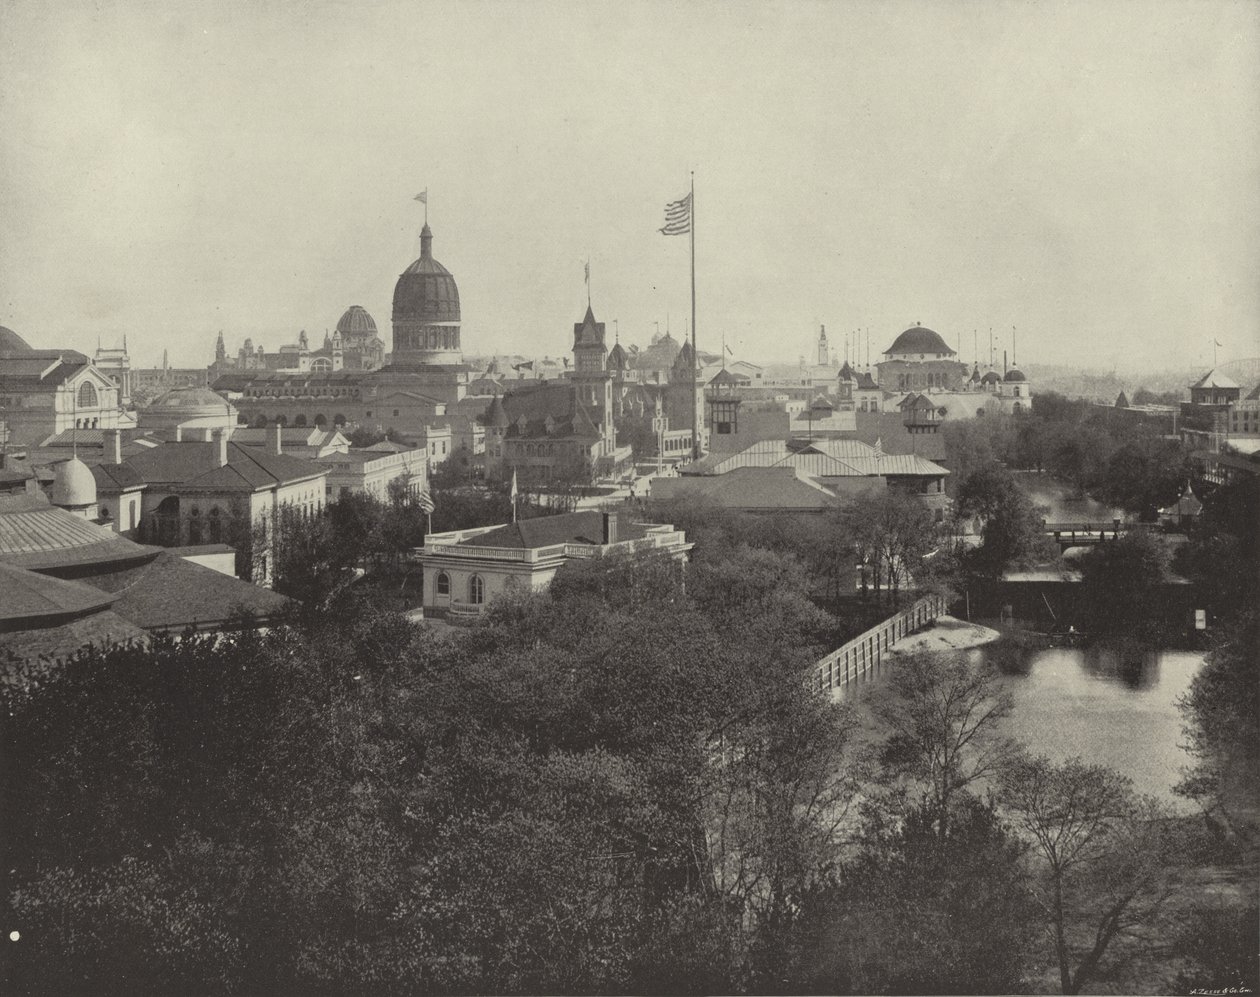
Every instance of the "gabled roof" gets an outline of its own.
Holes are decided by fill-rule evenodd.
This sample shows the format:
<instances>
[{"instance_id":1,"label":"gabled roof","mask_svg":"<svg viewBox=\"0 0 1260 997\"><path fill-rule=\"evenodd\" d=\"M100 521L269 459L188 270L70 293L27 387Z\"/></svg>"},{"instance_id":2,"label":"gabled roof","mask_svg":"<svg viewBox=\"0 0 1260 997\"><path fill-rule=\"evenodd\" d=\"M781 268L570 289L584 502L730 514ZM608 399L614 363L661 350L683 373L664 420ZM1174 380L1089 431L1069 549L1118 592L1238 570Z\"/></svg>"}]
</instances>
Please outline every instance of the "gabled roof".
<instances>
[{"instance_id":1,"label":"gabled roof","mask_svg":"<svg viewBox=\"0 0 1260 997\"><path fill-rule=\"evenodd\" d=\"M589 303L583 321L574 324L574 346L604 347L605 339L605 324L596 321Z\"/></svg>"},{"instance_id":2,"label":"gabled roof","mask_svg":"<svg viewBox=\"0 0 1260 997\"><path fill-rule=\"evenodd\" d=\"M228 464L222 467L217 465L217 444L213 442L184 441L165 444L127 458L125 464L135 469L147 484L172 484L186 487L230 491L254 491L308 479L326 473L324 468L303 459L282 454L273 454L263 449L228 442Z\"/></svg>"},{"instance_id":3,"label":"gabled roof","mask_svg":"<svg viewBox=\"0 0 1260 997\"><path fill-rule=\"evenodd\" d=\"M657 478L652 483L652 498L666 501L701 497L723 508L750 510L778 509L803 511L828 509L838 505L840 500L836 494L797 468L783 466L761 467L746 466L734 469L727 473L711 476L690 476L674 478Z\"/></svg>"},{"instance_id":4,"label":"gabled roof","mask_svg":"<svg viewBox=\"0 0 1260 997\"><path fill-rule=\"evenodd\" d=\"M100 463L90 467L97 484L98 492L114 493L137 487L141 487L145 484L144 480L136 469L125 463L121 464Z\"/></svg>"},{"instance_id":5,"label":"gabled roof","mask_svg":"<svg viewBox=\"0 0 1260 997\"><path fill-rule=\"evenodd\" d=\"M1191 389L1208 388L1233 389L1240 389L1238 383L1217 369L1213 369L1206 374L1195 384L1191 385Z\"/></svg>"},{"instance_id":6,"label":"gabled roof","mask_svg":"<svg viewBox=\"0 0 1260 997\"><path fill-rule=\"evenodd\" d=\"M520 391L513 391L504 396L502 403L508 421L506 438L558 438L599 439L602 435L583 406L578 402L575 387L567 382L545 385ZM552 424L548 432L548 418Z\"/></svg>"},{"instance_id":7,"label":"gabled roof","mask_svg":"<svg viewBox=\"0 0 1260 997\"><path fill-rule=\"evenodd\" d=\"M462 542L459 546L480 547L520 548L531 549L563 543L575 543L601 545L603 541L603 514L596 511L586 511L551 516L544 516L509 524ZM644 526L619 516L617 524L617 541L643 538L645 534Z\"/></svg>"},{"instance_id":8,"label":"gabled roof","mask_svg":"<svg viewBox=\"0 0 1260 997\"><path fill-rule=\"evenodd\" d=\"M114 601L114 597L90 585L80 582L52 577L0 562L0 621L29 620L36 626L35 619L78 616L106 608Z\"/></svg>"}]
</instances>

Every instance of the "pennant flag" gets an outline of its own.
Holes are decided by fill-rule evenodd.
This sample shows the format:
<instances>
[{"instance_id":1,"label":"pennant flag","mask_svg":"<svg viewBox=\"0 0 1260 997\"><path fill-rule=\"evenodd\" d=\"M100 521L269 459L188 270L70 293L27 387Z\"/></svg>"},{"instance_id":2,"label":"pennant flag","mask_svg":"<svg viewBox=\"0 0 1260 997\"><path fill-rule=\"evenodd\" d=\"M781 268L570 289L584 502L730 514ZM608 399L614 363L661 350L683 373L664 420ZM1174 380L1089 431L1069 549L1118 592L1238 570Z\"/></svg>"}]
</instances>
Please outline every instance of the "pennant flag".
<instances>
[{"instance_id":1,"label":"pennant flag","mask_svg":"<svg viewBox=\"0 0 1260 997\"><path fill-rule=\"evenodd\" d=\"M590 264L588 260L585 264L585 282L588 287L590 283Z\"/></svg>"},{"instance_id":2,"label":"pennant flag","mask_svg":"<svg viewBox=\"0 0 1260 997\"><path fill-rule=\"evenodd\" d=\"M515 467L513 467L512 475L509 492L510 499L514 506L517 501L518 495L517 473Z\"/></svg>"},{"instance_id":3,"label":"pennant flag","mask_svg":"<svg viewBox=\"0 0 1260 997\"><path fill-rule=\"evenodd\" d=\"M512 366L515 371L519 372L523 370L528 370L532 371L534 368L534 361L524 362L525 363L513 364Z\"/></svg>"},{"instance_id":4,"label":"pennant flag","mask_svg":"<svg viewBox=\"0 0 1260 997\"><path fill-rule=\"evenodd\" d=\"M414 200L427 205L427 187L425 190L415 196Z\"/></svg>"},{"instance_id":5,"label":"pennant flag","mask_svg":"<svg viewBox=\"0 0 1260 997\"><path fill-rule=\"evenodd\" d=\"M686 234L691 231L691 194L689 193L682 198L667 205L665 211L665 225L658 230L664 235L675 235Z\"/></svg>"},{"instance_id":6,"label":"pennant flag","mask_svg":"<svg viewBox=\"0 0 1260 997\"><path fill-rule=\"evenodd\" d=\"M730 347L724 344L724 348L727 354L734 356L734 354Z\"/></svg>"},{"instance_id":7,"label":"pennant flag","mask_svg":"<svg viewBox=\"0 0 1260 997\"><path fill-rule=\"evenodd\" d=\"M1222 347L1224 345L1219 342L1220 341L1214 340L1214 344L1218 347Z\"/></svg>"}]
</instances>

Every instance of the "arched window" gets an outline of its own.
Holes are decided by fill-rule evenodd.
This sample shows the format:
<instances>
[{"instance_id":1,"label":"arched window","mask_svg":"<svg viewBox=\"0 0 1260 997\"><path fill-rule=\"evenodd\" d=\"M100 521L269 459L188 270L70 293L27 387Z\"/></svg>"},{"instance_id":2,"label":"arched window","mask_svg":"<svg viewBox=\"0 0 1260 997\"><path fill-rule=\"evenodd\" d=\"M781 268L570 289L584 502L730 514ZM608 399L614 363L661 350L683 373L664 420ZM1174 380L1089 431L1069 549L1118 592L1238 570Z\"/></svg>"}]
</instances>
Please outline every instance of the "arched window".
<instances>
[{"instance_id":1,"label":"arched window","mask_svg":"<svg viewBox=\"0 0 1260 997\"><path fill-rule=\"evenodd\" d=\"M93 408L98 406L98 396L95 387L91 382L85 381L80 385L77 395L77 406L80 408Z\"/></svg>"},{"instance_id":2,"label":"arched window","mask_svg":"<svg viewBox=\"0 0 1260 997\"><path fill-rule=\"evenodd\" d=\"M194 546L202 543L202 523L200 511L197 507L191 509L189 516L189 543Z\"/></svg>"},{"instance_id":3,"label":"arched window","mask_svg":"<svg viewBox=\"0 0 1260 997\"><path fill-rule=\"evenodd\" d=\"M302 428L306 427L307 420L305 414L297 414L294 419L294 426L297 427Z\"/></svg>"},{"instance_id":4,"label":"arched window","mask_svg":"<svg viewBox=\"0 0 1260 997\"><path fill-rule=\"evenodd\" d=\"M223 539L222 518L219 508L216 507L211 509L208 515L209 539L209 543L221 543Z\"/></svg>"},{"instance_id":5,"label":"arched window","mask_svg":"<svg viewBox=\"0 0 1260 997\"><path fill-rule=\"evenodd\" d=\"M444 572L439 572L436 579L436 590L438 595L449 596L450 592L450 578L448 574Z\"/></svg>"},{"instance_id":6,"label":"arched window","mask_svg":"<svg viewBox=\"0 0 1260 997\"><path fill-rule=\"evenodd\" d=\"M265 415L258 415L254 423L256 428L265 428L267 424L267 420Z\"/></svg>"},{"instance_id":7,"label":"arched window","mask_svg":"<svg viewBox=\"0 0 1260 997\"><path fill-rule=\"evenodd\" d=\"M481 605L484 601L484 585L482 579L477 575L472 575L469 580L469 602L475 605Z\"/></svg>"},{"instance_id":8,"label":"arched window","mask_svg":"<svg viewBox=\"0 0 1260 997\"><path fill-rule=\"evenodd\" d=\"M323 429L327 424L327 417L321 413L314 416L314 426L318 428Z\"/></svg>"},{"instance_id":9,"label":"arched window","mask_svg":"<svg viewBox=\"0 0 1260 997\"><path fill-rule=\"evenodd\" d=\"M287 423L288 421L286 415L278 415L275 420L276 424L283 428L287 428Z\"/></svg>"}]
</instances>

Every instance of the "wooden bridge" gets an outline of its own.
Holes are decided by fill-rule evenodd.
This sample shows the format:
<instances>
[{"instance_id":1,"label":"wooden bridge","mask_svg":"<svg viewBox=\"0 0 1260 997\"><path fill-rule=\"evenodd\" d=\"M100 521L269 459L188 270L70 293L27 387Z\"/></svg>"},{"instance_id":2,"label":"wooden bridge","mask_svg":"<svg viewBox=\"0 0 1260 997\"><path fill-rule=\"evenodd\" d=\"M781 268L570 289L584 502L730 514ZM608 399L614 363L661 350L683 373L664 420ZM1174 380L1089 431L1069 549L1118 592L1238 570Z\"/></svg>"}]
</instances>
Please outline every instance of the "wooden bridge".
<instances>
[{"instance_id":1,"label":"wooden bridge","mask_svg":"<svg viewBox=\"0 0 1260 997\"><path fill-rule=\"evenodd\" d=\"M1078 546L1091 546L1110 541L1134 531L1145 531L1153 528L1153 524L1133 523L1114 519L1109 522L1090 523L1086 522L1044 522L1044 532L1055 540L1062 549Z\"/></svg>"}]
</instances>

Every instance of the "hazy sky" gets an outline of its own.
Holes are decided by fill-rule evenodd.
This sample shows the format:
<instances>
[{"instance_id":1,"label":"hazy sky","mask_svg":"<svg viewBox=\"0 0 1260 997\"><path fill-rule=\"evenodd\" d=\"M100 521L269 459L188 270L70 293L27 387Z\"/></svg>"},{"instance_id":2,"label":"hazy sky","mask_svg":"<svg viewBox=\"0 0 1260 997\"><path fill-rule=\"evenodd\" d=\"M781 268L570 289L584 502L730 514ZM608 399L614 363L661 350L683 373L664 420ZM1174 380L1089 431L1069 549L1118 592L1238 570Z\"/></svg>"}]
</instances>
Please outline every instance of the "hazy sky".
<instances>
[{"instance_id":1,"label":"hazy sky","mask_svg":"<svg viewBox=\"0 0 1260 997\"><path fill-rule=\"evenodd\" d=\"M1216 337L1222 360L1260 353L1260 2L1013 2L649 3L97 2L6 0L0 6L0 320L37 346L91 347L127 336L134 363L206 364L221 328L232 351L246 335L274 350L304 328L318 341L350 303L365 305L388 340L395 277L418 255L419 190L428 187L435 253L460 284L465 352L566 353L586 303L582 263L590 258L594 311L627 342L647 343L658 321L680 335L689 306L686 238L659 236L665 202L683 194L695 170L699 345L716 353L723 337L743 358L792 360L811 348L821 322L837 344L848 330L870 327L873 354L915 321L938 330L970 360L974 329L1017 336L1020 361L1158 367L1208 360Z\"/></svg>"}]
</instances>

